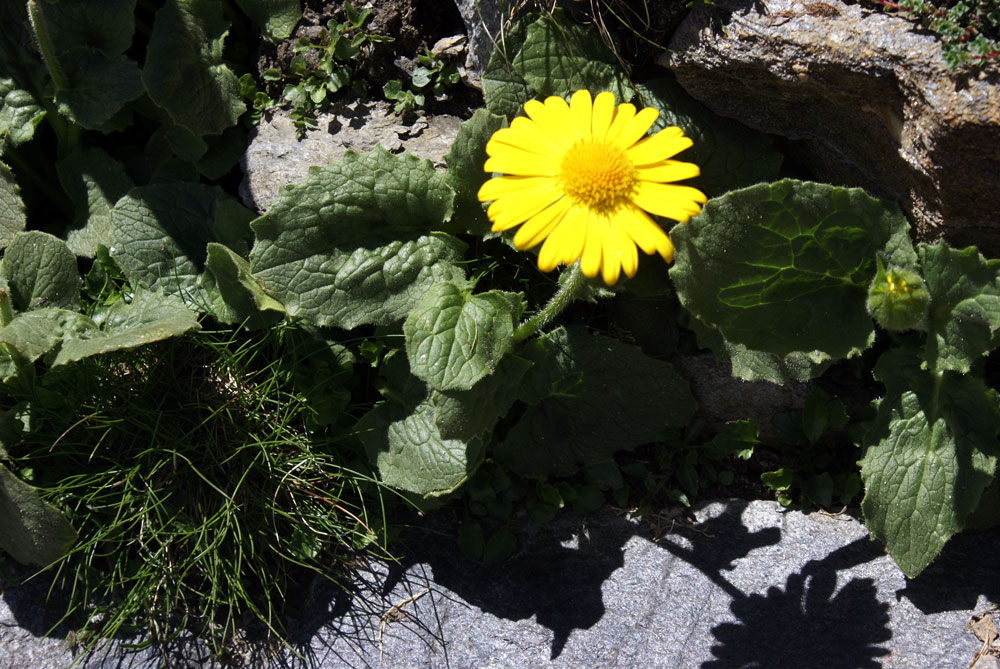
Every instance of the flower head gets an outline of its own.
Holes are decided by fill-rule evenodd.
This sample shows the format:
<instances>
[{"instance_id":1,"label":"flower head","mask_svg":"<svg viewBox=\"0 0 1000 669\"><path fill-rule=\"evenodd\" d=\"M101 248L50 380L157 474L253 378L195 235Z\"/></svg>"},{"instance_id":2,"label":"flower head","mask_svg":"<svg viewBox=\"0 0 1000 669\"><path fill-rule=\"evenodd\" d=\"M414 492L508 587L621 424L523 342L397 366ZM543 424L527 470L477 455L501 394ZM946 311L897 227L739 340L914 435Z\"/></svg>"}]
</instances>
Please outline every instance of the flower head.
<instances>
[{"instance_id":1,"label":"flower head","mask_svg":"<svg viewBox=\"0 0 1000 669\"><path fill-rule=\"evenodd\" d=\"M538 267L545 272L580 259L581 272L590 278L600 274L607 285L615 284L623 270L628 277L634 276L639 261L636 246L648 254L658 252L669 263L673 257L673 246L666 232L650 218L649 213L685 222L699 211L707 197L696 188L669 183L698 176L698 165L669 159L694 144L678 127L668 127L648 137L644 136L659 114L655 108L638 110L627 102L616 107L613 94L602 92L592 99L588 90L575 92L568 103L558 96L525 102L526 117L516 117L508 127L497 131L487 143L484 171L504 174L485 181L478 194L480 202L492 201L486 212L496 232L520 226L512 241L519 250L529 249L544 241L538 257Z\"/></svg>"}]
</instances>

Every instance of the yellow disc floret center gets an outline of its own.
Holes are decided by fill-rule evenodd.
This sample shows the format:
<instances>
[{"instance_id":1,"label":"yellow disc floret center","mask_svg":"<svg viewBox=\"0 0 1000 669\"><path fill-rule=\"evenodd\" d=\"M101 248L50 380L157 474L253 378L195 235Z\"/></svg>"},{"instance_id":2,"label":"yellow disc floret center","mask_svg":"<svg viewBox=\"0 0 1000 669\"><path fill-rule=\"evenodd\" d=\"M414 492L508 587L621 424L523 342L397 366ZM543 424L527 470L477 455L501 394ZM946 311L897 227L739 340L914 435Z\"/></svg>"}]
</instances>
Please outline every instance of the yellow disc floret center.
<instances>
[{"instance_id":1,"label":"yellow disc floret center","mask_svg":"<svg viewBox=\"0 0 1000 669\"><path fill-rule=\"evenodd\" d=\"M590 140L584 140L576 144L565 153L560 166L559 181L564 192L576 202L601 211L609 211L614 209L631 194L636 184L636 168L623 150L606 142Z\"/></svg>"}]
</instances>

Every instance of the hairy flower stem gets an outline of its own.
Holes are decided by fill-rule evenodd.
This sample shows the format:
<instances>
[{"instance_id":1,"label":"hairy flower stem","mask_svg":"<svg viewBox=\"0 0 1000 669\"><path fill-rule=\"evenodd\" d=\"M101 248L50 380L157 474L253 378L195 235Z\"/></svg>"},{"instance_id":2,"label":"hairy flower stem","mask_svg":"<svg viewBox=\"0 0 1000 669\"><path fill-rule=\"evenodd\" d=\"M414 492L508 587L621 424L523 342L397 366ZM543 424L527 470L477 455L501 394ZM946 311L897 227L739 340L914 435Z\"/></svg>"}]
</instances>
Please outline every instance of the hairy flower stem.
<instances>
[{"instance_id":1,"label":"hairy flower stem","mask_svg":"<svg viewBox=\"0 0 1000 669\"><path fill-rule=\"evenodd\" d=\"M29 0L27 4L28 15L36 40L37 45L47 69L52 79L57 92L68 89L67 81L55 55L55 51L47 30L44 19L36 0Z\"/></svg>"},{"instance_id":2,"label":"hairy flower stem","mask_svg":"<svg viewBox=\"0 0 1000 669\"><path fill-rule=\"evenodd\" d=\"M515 345L534 334L557 317L566 307L580 296L585 285L585 279L580 268L579 260L572 264L567 270L561 286L556 293L543 308L516 329L512 338L512 344Z\"/></svg>"}]
</instances>

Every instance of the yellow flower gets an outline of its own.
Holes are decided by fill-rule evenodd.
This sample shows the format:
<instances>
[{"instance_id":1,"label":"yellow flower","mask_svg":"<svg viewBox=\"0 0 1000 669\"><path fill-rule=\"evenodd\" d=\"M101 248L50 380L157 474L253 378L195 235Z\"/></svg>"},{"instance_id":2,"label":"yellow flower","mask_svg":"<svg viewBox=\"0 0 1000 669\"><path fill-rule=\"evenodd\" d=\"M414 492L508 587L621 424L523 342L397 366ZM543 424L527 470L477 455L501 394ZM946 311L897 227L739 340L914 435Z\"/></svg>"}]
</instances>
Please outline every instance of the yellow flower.
<instances>
[{"instance_id":1,"label":"yellow flower","mask_svg":"<svg viewBox=\"0 0 1000 669\"><path fill-rule=\"evenodd\" d=\"M594 278L600 271L605 284L614 285L623 270L628 278L635 274L638 262L637 246L649 255L657 251L668 263L673 259L673 246L666 232L649 217L648 213L685 222L699 211L707 197L696 188L668 183L697 176L701 172L695 164L668 159L694 144L678 127L669 127L644 138L659 112L654 108L638 110L628 102L615 107L614 95L605 91L592 99L587 89L575 92L568 103L558 96L525 102L526 117L516 117L508 128L497 130L486 145L485 171L505 174L485 181L478 194L480 202L492 201L487 211L494 232L521 226L514 236L514 246L525 251L544 241L538 257L538 267L546 272L579 259L583 275Z\"/></svg>"}]
</instances>

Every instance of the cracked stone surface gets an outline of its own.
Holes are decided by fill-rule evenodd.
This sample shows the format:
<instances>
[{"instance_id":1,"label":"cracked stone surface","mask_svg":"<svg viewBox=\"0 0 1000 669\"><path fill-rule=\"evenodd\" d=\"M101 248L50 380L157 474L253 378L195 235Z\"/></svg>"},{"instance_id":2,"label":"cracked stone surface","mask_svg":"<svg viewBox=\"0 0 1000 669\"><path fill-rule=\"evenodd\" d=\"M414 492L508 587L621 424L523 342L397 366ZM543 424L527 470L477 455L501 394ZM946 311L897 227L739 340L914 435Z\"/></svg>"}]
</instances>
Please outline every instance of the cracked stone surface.
<instances>
[{"instance_id":1,"label":"cracked stone surface","mask_svg":"<svg viewBox=\"0 0 1000 669\"><path fill-rule=\"evenodd\" d=\"M898 201L916 224L918 237L927 240L945 236L956 247L973 243L994 253L1000 248L1000 218L995 200L1000 172L1000 81L995 73L950 73L941 56L938 40L909 21L839 0L728 0L708 11L694 11L685 18L658 62L672 69L682 87L713 111L760 130L799 141L809 167L820 181L861 187L878 196Z\"/></svg>"},{"instance_id":2,"label":"cracked stone surface","mask_svg":"<svg viewBox=\"0 0 1000 669\"><path fill-rule=\"evenodd\" d=\"M285 114L280 113L260 122L241 161L244 177L238 190L244 205L262 214L277 196L281 186L301 181L306 177L309 167L339 161L348 150L363 153L373 150L379 144L391 153L409 152L419 157L429 159L436 167L445 168L444 159L456 137L461 119L448 115L419 116L410 123L394 112L388 103L358 101L334 107L330 113L318 116L316 128L306 132L304 137L299 138L292 120Z\"/></svg>"},{"instance_id":3,"label":"cracked stone surface","mask_svg":"<svg viewBox=\"0 0 1000 669\"><path fill-rule=\"evenodd\" d=\"M467 562L447 535L426 535L413 543L399 566L377 565L357 576L352 595L321 584L302 605L295 646L300 656L268 657L250 650L238 660L244 666L359 667L635 667L901 667L909 669L968 667L984 644L966 627L973 616L1000 602L1000 584L994 558L1000 551L1000 530L963 533L953 538L937 561L916 579L907 579L854 517L786 510L769 501L722 500L701 505L687 518L676 513L663 516L655 527L608 511L586 520L567 515L548 525L515 527L520 547L510 560L490 567ZM6 586L0 606L0 667L63 668L72 658L63 638L40 639L48 615L31 598L45 592L42 583L31 586ZM80 660L83 667L154 667L161 659L150 652L123 655L117 647ZM170 649L172 666L211 666L194 643ZM975 669L996 669L995 655L980 656ZM1000 626L1000 614L986 613Z\"/></svg>"}]
</instances>

